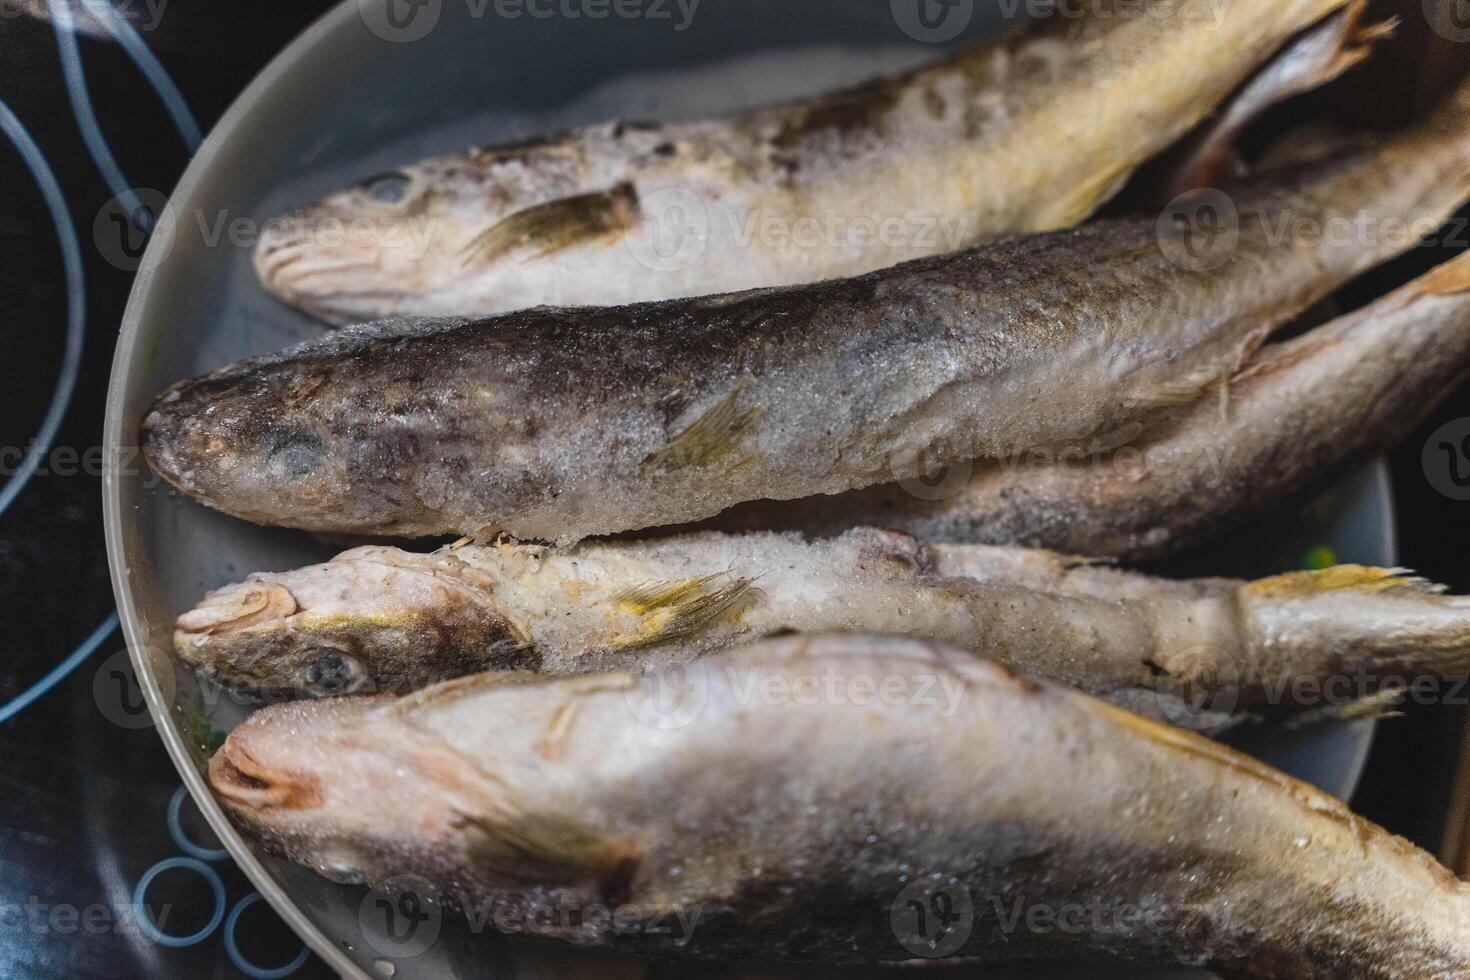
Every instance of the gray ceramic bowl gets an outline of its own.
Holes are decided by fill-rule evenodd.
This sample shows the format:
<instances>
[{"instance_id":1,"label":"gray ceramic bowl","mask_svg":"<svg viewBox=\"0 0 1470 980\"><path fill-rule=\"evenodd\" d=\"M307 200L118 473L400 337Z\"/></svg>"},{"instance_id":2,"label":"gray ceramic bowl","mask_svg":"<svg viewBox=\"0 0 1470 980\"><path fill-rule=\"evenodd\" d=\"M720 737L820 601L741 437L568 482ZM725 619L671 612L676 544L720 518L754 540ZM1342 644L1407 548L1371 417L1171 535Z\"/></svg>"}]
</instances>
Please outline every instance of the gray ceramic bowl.
<instances>
[{"instance_id":1,"label":"gray ceramic bowl","mask_svg":"<svg viewBox=\"0 0 1470 980\"><path fill-rule=\"evenodd\" d=\"M205 729L227 729L248 710L228 703L203 704L191 674L178 669L169 648L172 619L207 590L257 570L282 569L328 557L333 549L305 535L248 526L181 499L135 465L136 425L152 396L176 380L319 333L322 329L271 301L255 284L250 262L253 228L297 203L419 157L609 118L677 118L725 110L813 91L934 57L935 49L903 33L886 4L856 4L839 0L704 0L686 27L677 0L646 0L639 9L668 11L670 19L508 18L496 13L517 7L425 0L417 21L387 21L385 0L346 0L286 49L245 92L215 129L178 186L163 225L173 231L154 238L137 279L117 348L105 438L119 465L106 477L106 529L116 593L134 663L159 731L189 790L227 848L268 901L319 955L342 975L426 978L596 975L645 976L643 963L602 960L472 932L461 923L444 921L436 942L418 956L383 933L384 921L364 891L335 885L265 854L233 830L201 778ZM1190 564L1219 573L1264 574L1296 567L1310 546L1330 544L1343 560L1391 564L1395 556L1386 476L1378 466L1303 513L1288 515L1225 553L1199 557ZM1371 727L1329 727L1305 734L1254 733L1249 750L1339 795L1350 793L1359 775ZM1080 976L1075 967L1017 969L1015 976ZM977 16L960 41L994 28ZM1101 971L1086 976L1138 976L1137 971Z\"/></svg>"}]
</instances>

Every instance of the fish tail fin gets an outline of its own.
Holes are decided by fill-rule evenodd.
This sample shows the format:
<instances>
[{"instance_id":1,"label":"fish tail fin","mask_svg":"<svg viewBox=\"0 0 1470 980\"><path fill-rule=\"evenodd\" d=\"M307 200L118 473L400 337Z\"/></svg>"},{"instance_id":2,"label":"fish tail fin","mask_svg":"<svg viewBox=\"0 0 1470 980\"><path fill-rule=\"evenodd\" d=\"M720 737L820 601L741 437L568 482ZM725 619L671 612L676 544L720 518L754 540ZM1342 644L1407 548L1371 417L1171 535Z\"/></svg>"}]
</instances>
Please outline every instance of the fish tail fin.
<instances>
[{"instance_id":1,"label":"fish tail fin","mask_svg":"<svg viewBox=\"0 0 1470 980\"><path fill-rule=\"evenodd\" d=\"M1258 596L1305 596L1334 592L1354 592L1362 594L1402 593L1407 592L1436 595L1444 593L1445 588L1413 575L1409 570L1401 568L1386 568L1347 564L1319 570L1291 572L1258 580L1247 585L1247 589Z\"/></svg>"},{"instance_id":2,"label":"fish tail fin","mask_svg":"<svg viewBox=\"0 0 1470 980\"><path fill-rule=\"evenodd\" d=\"M1317 571L1292 572L1241 586L1239 602L1244 630L1256 647L1252 658L1268 665L1271 674L1292 678L1310 677L1319 700L1350 711L1355 703L1384 691L1426 687L1449 692L1448 680L1470 675L1470 597L1449 595L1444 587L1399 568L1342 565Z\"/></svg>"}]
</instances>

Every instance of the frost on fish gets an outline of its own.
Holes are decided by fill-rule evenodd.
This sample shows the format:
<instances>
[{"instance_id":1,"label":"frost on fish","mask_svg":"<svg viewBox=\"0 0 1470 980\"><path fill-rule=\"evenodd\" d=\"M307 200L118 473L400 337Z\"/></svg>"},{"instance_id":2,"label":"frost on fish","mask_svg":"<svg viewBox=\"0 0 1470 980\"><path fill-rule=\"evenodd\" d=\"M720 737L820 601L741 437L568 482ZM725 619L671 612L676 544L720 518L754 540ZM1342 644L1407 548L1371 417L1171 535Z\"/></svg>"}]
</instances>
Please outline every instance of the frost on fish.
<instances>
[{"instance_id":1,"label":"frost on fish","mask_svg":"<svg viewBox=\"0 0 1470 980\"><path fill-rule=\"evenodd\" d=\"M511 146L434 159L367 180L289 216L256 250L255 265L264 287L286 301L331 322L346 323L389 315L489 314L544 305L619 305L847 277L994 239L1070 226L1092 214L1143 163L1185 135L1273 58L1294 65L1294 35L1349 3L1338 0L1144 0L1139 9L1119 16L1105 3L1087 5L1082 16L1058 15L926 68L811 100L719 120L661 125L611 123ZM1323 80L1310 72L1275 69L1260 87L1274 94L1290 82L1308 86ZM345 226L374 232L344 237L325 233Z\"/></svg>"},{"instance_id":2,"label":"frost on fish","mask_svg":"<svg viewBox=\"0 0 1470 980\"><path fill-rule=\"evenodd\" d=\"M1350 222L1381 228L1432 227L1470 193L1469 88L1440 113L1396 138L1306 167L1274 172L1230 189L1237 220L1219 228L1228 249L1208 268L1195 265L1188 231L1152 218L1110 221L916 262L851 280L623 308L539 309L485 320L389 321L282 354L240 363L170 390L143 420L143 445L151 465L174 485L220 510L254 521L327 532L411 536L475 533L492 526L521 539L571 543L588 536L702 520L745 500L794 499L919 477L928 466L1095 445L1108 449L1167 424L1232 374L1268 334L1357 273L1414 245L1411 235L1317 236L1281 232Z\"/></svg>"},{"instance_id":3,"label":"frost on fish","mask_svg":"<svg viewBox=\"0 0 1470 980\"><path fill-rule=\"evenodd\" d=\"M660 683L626 674L541 682L484 675L397 700L342 699L267 707L236 728L209 766L210 783L237 822L266 846L336 881L375 886L412 873L450 910L538 926L536 936L606 951L702 959L870 963L910 960L935 937L902 917L911 907L974 909L948 955L978 959L1122 959L1143 964L1205 968L1228 978L1290 977L1307 980L1463 977L1470 974L1470 890L1426 854L1350 813L1340 802L1229 749L1055 686L1024 680L971 655L905 638L786 638L726 654ZM698 698L698 709L668 726L661 694L674 685ZM616 929L605 919L535 915L536 908L584 909L597 905L630 914ZM693 929L648 928L678 921Z\"/></svg>"},{"instance_id":4,"label":"frost on fish","mask_svg":"<svg viewBox=\"0 0 1470 980\"><path fill-rule=\"evenodd\" d=\"M809 542L795 535L695 535L650 542L590 543L564 550L502 542L418 555L382 548L353 551L324 566L260 577L214 595L179 620L178 651L185 661L227 683L278 696L328 694L304 682L320 662L297 652L335 650L363 666L360 689L402 691L490 667L570 675L691 663L708 654L782 633L891 632L943 641L999 661L1021 674L1070 684L1145 714L1208 731L1248 720L1351 710L1399 676L1455 676L1470 668L1470 599L1452 597L1397 570L1345 566L1248 583L1228 580L1171 581L1116 570L1042 551L978 546L926 546L900 533L861 529L835 539ZM212 616L225 596L280 595L274 618ZM1331 706L1320 693L1333 678L1347 678L1355 695ZM212 632L200 625L224 619Z\"/></svg>"},{"instance_id":5,"label":"frost on fish","mask_svg":"<svg viewBox=\"0 0 1470 980\"><path fill-rule=\"evenodd\" d=\"M857 525L892 526L933 542L1016 544L1135 561L1163 558L1321 491L1372 455L1402 440L1470 369L1470 257L1452 259L1380 301L1289 341L1264 347L1224 388L1225 399L1201 400L1160 435L1143 437L1111 453L1080 452L1073 458L1049 455L956 467L926 481L869 488L838 496L787 502L757 502L732 509L701 526L728 531L791 530L831 537Z\"/></svg>"},{"instance_id":6,"label":"frost on fish","mask_svg":"<svg viewBox=\"0 0 1470 980\"><path fill-rule=\"evenodd\" d=\"M177 621L174 642L180 657L208 676L263 695L333 696L376 690L407 690L435 680L494 667L507 669L534 665L525 628L494 610L485 579L448 558L427 559L386 548L365 548L342 554L333 563L279 575L255 575L247 582L215 591ZM402 655L414 649L435 666L430 673Z\"/></svg>"}]
</instances>

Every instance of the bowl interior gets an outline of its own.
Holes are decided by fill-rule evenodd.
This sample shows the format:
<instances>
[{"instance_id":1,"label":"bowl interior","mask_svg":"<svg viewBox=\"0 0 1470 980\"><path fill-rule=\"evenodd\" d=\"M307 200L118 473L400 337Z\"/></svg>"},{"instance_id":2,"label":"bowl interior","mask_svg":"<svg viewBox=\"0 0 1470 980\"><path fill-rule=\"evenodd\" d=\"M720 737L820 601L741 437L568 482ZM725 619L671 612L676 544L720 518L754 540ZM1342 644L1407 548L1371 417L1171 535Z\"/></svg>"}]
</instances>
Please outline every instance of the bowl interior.
<instances>
[{"instance_id":1,"label":"bowl interior","mask_svg":"<svg viewBox=\"0 0 1470 980\"><path fill-rule=\"evenodd\" d=\"M135 427L153 395L176 380L319 334L323 328L271 300L255 283L250 250L267 221L300 203L415 159L608 119L681 118L715 113L825 89L932 58L937 49L906 36L885 4L855 4L841 0L645 0L640 17L533 17L530 5L428 0L425 10L439 19L427 36L408 42L386 40L372 29L388 0L346 0L277 58L216 128L176 191L139 274L118 347L106 436L120 463L107 478L108 538L119 602L133 657L161 734L203 812L262 893L323 958L344 975L428 978L646 974L644 963L603 960L501 938L492 924L478 931L448 919L427 951L388 935L384 916L364 890L337 886L260 851L230 827L199 778L206 744L249 712L177 670L170 648L171 620L206 591L255 571L284 569L330 558L335 547L305 534L251 527L179 498L137 462ZM1380 465L1356 477L1325 500L1190 564L1213 573L1261 575L1296 567L1312 546L1329 545L1345 561L1392 564L1394 547L1387 478ZM1350 792L1360 774L1372 726L1328 726L1307 733L1253 732L1243 742L1250 751L1341 796ZM995 29L997 18L977 11L961 41ZM1068 966L1051 973L1029 966L1014 976L1084 976ZM1137 971L1096 970L1085 976L1139 976Z\"/></svg>"}]
</instances>

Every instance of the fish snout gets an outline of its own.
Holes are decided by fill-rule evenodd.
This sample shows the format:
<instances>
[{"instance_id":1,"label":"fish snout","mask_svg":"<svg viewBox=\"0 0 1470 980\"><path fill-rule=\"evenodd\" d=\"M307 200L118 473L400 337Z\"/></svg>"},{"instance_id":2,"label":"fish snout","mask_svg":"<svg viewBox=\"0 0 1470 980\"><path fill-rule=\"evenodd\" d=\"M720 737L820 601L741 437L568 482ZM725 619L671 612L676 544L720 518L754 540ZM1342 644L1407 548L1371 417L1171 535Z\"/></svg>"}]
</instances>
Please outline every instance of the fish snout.
<instances>
[{"instance_id":1,"label":"fish snout","mask_svg":"<svg viewBox=\"0 0 1470 980\"><path fill-rule=\"evenodd\" d=\"M271 810L309 810L322 806L322 796L316 779L298 771L270 767L260 762L237 733L230 736L209 763L208 774L210 784L218 795L238 807L254 811Z\"/></svg>"},{"instance_id":2,"label":"fish snout","mask_svg":"<svg viewBox=\"0 0 1470 980\"><path fill-rule=\"evenodd\" d=\"M261 286L282 301L330 323L346 323L378 318L387 310L395 310L413 287L404 273L419 274L413 262L405 264L404 255L422 244L417 228L389 218L301 212L261 237L254 254L254 264Z\"/></svg>"},{"instance_id":3,"label":"fish snout","mask_svg":"<svg viewBox=\"0 0 1470 980\"><path fill-rule=\"evenodd\" d=\"M193 484L192 476L198 457L197 450L203 441L198 417L190 411L192 400L185 398L191 388L190 382L181 382L159 395L139 423L139 444L145 460L153 471L173 485L188 493Z\"/></svg>"},{"instance_id":4,"label":"fish snout","mask_svg":"<svg viewBox=\"0 0 1470 980\"><path fill-rule=\"evenodd\" d=\"M176 624L178 630L187 636L200 635L208 636L218 633L245 629L268 622L286 619L298 611L299 605L289 590L279 584L247 583L222 589L210 594L195 608L179 617Z\"/></svg>"}]
</instances>

